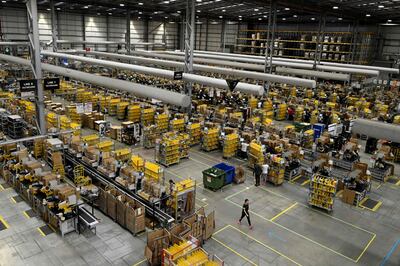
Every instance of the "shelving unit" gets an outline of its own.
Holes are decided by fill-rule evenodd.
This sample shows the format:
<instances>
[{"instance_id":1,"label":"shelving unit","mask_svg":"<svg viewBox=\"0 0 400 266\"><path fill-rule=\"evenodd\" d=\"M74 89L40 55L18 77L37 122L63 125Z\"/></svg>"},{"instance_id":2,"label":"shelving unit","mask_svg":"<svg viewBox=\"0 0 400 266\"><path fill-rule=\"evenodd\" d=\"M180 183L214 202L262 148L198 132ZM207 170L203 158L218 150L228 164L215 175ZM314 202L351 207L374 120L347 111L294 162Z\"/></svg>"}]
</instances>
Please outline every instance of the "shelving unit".
<instances>
[{"instance_id":1,"label":"shelving unit","mask_svg":"<svg viewBox=\"0 0 400 266\"><path fill-rule=\"evenodd\" d=\"M182 159L189 158L190 140L189 134L185 133L180 133L178 136L178 137L180 144L180 159Z\"/></svg>"},{"instance_id":2,"label":"shelving unit","mask_svg":"<svg viewBox=\"0 0 400 266\"><path fill-rule=\"evenodd\" d=\"M164 134L164 136L156 146L156 161L161 164L168 167L168 166L179 163L180 159L180 142L178 138L171 136L165 136Z\"/></svg>"},{"instance_id":3,"label":"shelving unit","mask_svg":"<svg viewBox=\"0 0 400 266\"><path fill-rule=\"evenodd\" d=\"M236 153L239 147L239 136L237 133L233 133L225 136L223 144L223 157L226 158L230 158L236 155Z\"/></svg>"},{"instance_id":4,"label":"shelving unit","mask_svg":"<svg viewBox=\"0 0 400 266\"><path fill-rule=\"evenodd\" d=\"M368 32L360 32L353 43L352 32L326 32L319 41L322 46L321 57L322 61L350 63L352 59L351 55L353 46L356 46L355 53L353 57L354 63L365 64L371 60L373 51L373 41L374 33ZM314 59L318 35L318 31L275 31L274 56L280 57L304 59ZM264 55L267 44L267 30L259 29L252 30L241 30L236 45L236 52L245 54Z\"/></svg>"},{"instance_id":5,"label":"shelving unit","mask_svg":"<svg viewBox=\"0 0 400 266\"><path fill-rule=\"evenodd\" d=\"M202 135L203 135L202 139L201 148L205 151L210 151L215 150L219 148L219 134L220 130L217 128L210 128L212 129L207 129L203 131Z\"/></svg>"},{"instance_id":6,"label":"shelving unit","mask_svg":"<svg viewBox=\"0 0 400 266\"><path fill-rule=\"evenodd\" d=\"M105 141L99 142L97 145L97 147L100 151L105 152L111 152L113 150L114 146L114 142L112 141L107 140Z\"/></svg>"},{"instance_id":7,"label":"shelving unit","mask_svg":"<svg viewBox=\"0 0 400 266\"><path fill-rule=\"evenodd\" d=\"M144 174L145 178L147 178L156 182L158 182L163 179L163 173L164 175L163 169L160 165L147 161L146 161L144 165Z\"/></svg>"},{"instance_id":8,"label":"shelving unit","mask_svg":"<svg viewBox=\"0 0 400 266\"><path fill-rule=\"evenodd\" d=\"M128 109L129 103L130 102L119 102L117 105L117 117L120 121L121 120L125 119L125 111L127 107Z\"/></svg>"},{"instance_id":9,"label":"shelving unit","mask_svg":"<svg viewBox=\"0 0 400 266\"><path fill-rule=\"evenodd\" d=\"M131 158L131 163L134 170L140 172L144 172L144 159L138 155L132 155Z\"/></svg>"},{"instance_id":10,"label":"shelving unit","mask_svg":"<svg viewBox=\"0 0 400 266\"><path fill-rule=\"evenodd\" d=\"M313 206L328 210L328 211L332 211L333 209L334 200L337 188L337 180L327 177L316 174L311 177L310 184L310 189L308 203Z\"/></svg>"},{"instance_id":11,"label":"shelving unit","mask_svg":"<svg viewBox=\"0 0 400 266\"><path fill-rule=\"evenodd\" d=\"M286 119L287 109L287 104L283 103L282 103L280 104L279 104L277 108L276 115L275 119L279 121L285 120Z\"/></svg>"},{"instance_id":12,"label":"shelving unit","mask_svg":"<svg viewBox=\"0 0 400 266\"><path fill-rule=\"evenodd\" d=\"M248 165L250 168L254 168L254 164L258 163L259 164L263 164L264 162L264 156L262 147L260 143L259 143L255 140L253 140L250 144L248 148Z\"/></svg>"},{"instance_id":13,"label":"shelving unit","mask_svg":"<svg viewBox=\"0 0 400 266\"><path fill-rule=\"evenodd\" d=\"M182 117L181 119L174 119L170 121L170 130L172 131L183 132L185 128L185 121Z\"/></svg>"},{"instance_id":14,"label":"shelving unit","mask_svg":"<svg viewBox=\"0 0 400 266\"><path fill-rule=\"evenodd\" d=\"M146 126L154 124L155 110L154 108L146 108L141 110L141 121L143 126Z\"/></svg>"},{"instance_id":15,"label":"shelving unit","mask_svg":"<svg viewBox=\"0 0 400 266\"><path fill-rule=\"evenodd\" d=\"M201 124L199 123L194 123L187 125L187 131L190 137L190 144L191 146L199 144L201 140Z\"/></svg>"},{"instance_id":16,"label":"shelving unit","mask_svg":"<svg viewBox=\"0 0 400 266\"><path fill-rule=\"evenodd\" d=\"M155 116L155 124L159 133L164 133L168 131L168 114L159 114Z\"/></svg>"},{"instance_id":17,"label":"shelving unit","mask_svg":"<svg viewBox=\"0 0 400 266\"><path fill-rule=\"evenodd\" d=\"M140 122L141 112L141 108L139 104L130 104L128 108L128 120L133 122L136 123Z\"/></svg>"},{"instance_id":18,"label":"shelving unit","mask_svg":"<svg viewBox=\"0 0 400 266\"><path fill-rule=\"evenodd\" d=\"M270 168L268 172L268 181L275 185L279 185L283 184L284 180L285 168L284 159L280 157L274 156L270 161Z\"/></svg>"},{"instance_id":19,"label":"shelving unit","mask_svg":"<svg viewBox=\"0 0 400 266\"><path fill-rule=\"evenodd\" d=\"M48 128L58 128L58 116L57 114L53 112L50 112L46 114L47 129Z\"/></svg>"},{"instance_id":20,"label":"shelving unit","mask_svg":"<svg viewBox=\"0 0 400 266\"><path fill-rule=\"evenodd\" d=\"M121 101L121 99L119 98L115 98L111 99L108 103L109 108L108 109L108 114L111 116L116 116L117 114L117 106Z\"/></svg>"}]
</instances>

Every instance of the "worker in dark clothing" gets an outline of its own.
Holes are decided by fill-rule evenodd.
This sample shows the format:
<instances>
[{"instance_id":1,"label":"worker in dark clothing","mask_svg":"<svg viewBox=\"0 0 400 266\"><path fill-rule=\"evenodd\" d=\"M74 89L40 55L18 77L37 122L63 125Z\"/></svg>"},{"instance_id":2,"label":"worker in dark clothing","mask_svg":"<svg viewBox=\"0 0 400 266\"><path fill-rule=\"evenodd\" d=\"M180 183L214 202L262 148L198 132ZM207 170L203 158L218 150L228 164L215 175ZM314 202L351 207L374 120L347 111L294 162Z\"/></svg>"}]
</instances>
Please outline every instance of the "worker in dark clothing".
<instances>
[{"instance_id":1,"label":"worker in dark clothing","mask_svg":"<svg viewBox=\"0 0 400 266\"><path fill-rule=\"evenodd\" d=\"M128 106L126 106L124 110L124 119L125 121L128 117Z\"/></svg>"},{"instance_id":2,"label":"worker in dark clothing","mask_svg":"<svg viewBox=\"0 0 400 266\"><path fill-rule=\"evenodd\" d=\"M99 152L99 156L98 165L100 166L102 164L103 158L103 152L101 151Z\"/></svg>"},{"instance_id":3,"label":"worker in dark clothing","mask_svg":"<svg viewBox=\"0 0 400 266\"><path fill-rule=\"evenodd\" d=\"M255 186L259 186L260 184L260 180L262 172L262 167L261 165L256 163L257 164L254 164L253 174L255 177Z\"/></svg>"},{"instance_id":4,"label":"worker in dark clothing","mask_svg":"<svg viewBox=\"0 0 400 266\"><path fill-rule=\"evenodd\" d=\"M248 223L251 230L253 229L253 225L252 227L249 213L249 200L247 199L246 198L242 207L242 213L240 218L238 222L239 226L241 224L241 220L245 217L247 218Z\"/></svg>"},{"instance_id":5,"label":"worker in dark clothing","mask_svg":"<svg viewBox=\"0 0 400 266\"><path fill-rule=\"evenodd\" d=\"M121 168L122 166L122 162L118 160L116 163L116 172L115 176L118 177L119 177Z\"/></svg>"}]
</instances>

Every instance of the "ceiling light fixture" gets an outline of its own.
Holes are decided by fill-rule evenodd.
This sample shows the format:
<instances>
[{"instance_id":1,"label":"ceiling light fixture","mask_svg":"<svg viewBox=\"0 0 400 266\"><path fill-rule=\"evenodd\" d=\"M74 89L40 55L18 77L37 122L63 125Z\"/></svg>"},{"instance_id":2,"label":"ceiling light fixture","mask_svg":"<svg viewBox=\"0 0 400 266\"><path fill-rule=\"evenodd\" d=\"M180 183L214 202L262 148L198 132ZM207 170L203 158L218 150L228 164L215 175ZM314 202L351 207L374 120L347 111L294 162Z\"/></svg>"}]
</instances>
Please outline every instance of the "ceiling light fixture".
<instances>
[{"instance_id":1,"label":"ceiling light fixture","mask_svg":"<svg viewBox=\"0 0 400 266\"><path fill-rule=\"evenodd\" d=\"M84 9L88 9L88 6L84 6Z\"/></svg>"},{"instance_id":2,"label":"ceiling light fixture","mask_svg":"<svg viewBox=\"0 0 400 266\"><path fill-rule=\"evenodd\" d=\"M370 14L366 14L366 17L370 17L371 15Z\"/></svg>"},{"instance_id":3,"label":"ceiling light fixture","mask_svg":"<svg viewBox=\"0 0 400 266\"><path fill-rule=\"evenodd\" d=\"M122 3L121 4L120 2L120 6L123 7L126 5Z\"/></svg>"},{"instance_id":4,"label":"ceiling light fixture","mask_svg":"<svg viewBox=\"0 0 400 266\"><path fill-rule=\"evenodd\" d=\"M226 12L225 8L224 10L223 8L222 12Z\"/></svg>"},{"instance_id":5,"label":"ceiling light fixture","mask_svg":"<svg viewBox=\"0 0 400 266\"><path fill-rule=\"evenodd\" d=\"M143 3L141 2L139 2L138 5L143 5Z\"/></svg>"},{"instance_id":6,"label":"ceiling light fixture","mask_svg":"<svg viewBox=\"0 0 400 266\"><path fill-rule=\"evenodd\" d=\"M223 18L223 16L219 16L219 18Z\"/></svg>"},{"instance_id":7,"label":"ceiling light fixture","mask_svg":"<svg viewBox=\"0 0 400 266\"><path fill-rule=\"evenodd\" d=\"M389 23L393 21L390 19L386 21Z\"/></svg>"},{"instance_id":8,"label":"ceiling light fixture","mask_svg":"<svg viewBox=\"0 0 400 266\"><path fill-rule=\"evenodd\" d=\"M112 15L111 11L110 13L109 11L108 15Z\"/></svg>"},{"instance_id":9,"label":"ceiling light fixture","mask_svg":"<svg viewBox=\"0 0 400 266\"><path fill-rule=\"evenodd\" d=\"M310 19L314 21L316 19L313 17Z\"/></svg>"},{"instance_id":10,"label":"ceiling light fixture","mask_svg":"<svg viewBox=\"0 0 400 266\"><path fill-rule=\"evenodd\" d=\"M283 21L287 20L285 19L287 18L282 18Z\"/></svg>"},{"instance_id":11,"label":"ceiling light fixture","mask_svg":"<svg viewBox=\"0 0 400 266\"><path fill-rule=\"evenodd\" d=\"M378 5L378 8L384 8L384 6L382 5Z\"/></svg>"},{"instance_id":12,"label":"ceiling light fixture","mask_svg":"<svg viewBox=\"0 0 400 266\"><path fill-rule=\"evenodd\" d=\"M283 10L289 11L291 9L287 7Z\"/></svg>"},{"instance_id":13,"label":"ceiling light fixture","mask_svg":"<svg viewBox=\"0 0 400 266\"><path fill-rule=\"evenodd\" d=\"M263 18L258 18L259 21L263 20L261 19Z\"/></svg>"},{"instance_id":14,"label":"ceiling light fixture","mask_svg":"<svg viewBox=\"0 0 400 266\"><path fill-rule=\"evenodd\" d=\"M260 10L257 8L255 8L254 11L256 11L256 12Z\"/></svg>"},{"instance_id":15,"label":"ceiling light fixture","mask_svg":"<svg viewBox=\"0 0 400 266\"><path fill-rule=\"evenodd\" d=\"M337 19L340 21L342 21L342 18L340 17Z\"/></svg>"},{"instance_id":16,"label":"ceiling light fixture","mask_svg":"<svg viewBox=\"0 0 400 266\"><path fill-rule=\"evenodd\" d=\"M294 19L295 18L299 17L297 15L293 15Z\"/></svg>"},{"instance_id":17,"label":"ceiling light fixture","mask_svg":"<svg viewBox=\"0 0 400 266\"><path fill-rule=\"evenodd\" d=\"M333 10L334 8L336 10L340 8L337 6L333 6Z\"/></svg>"}]
</instances>

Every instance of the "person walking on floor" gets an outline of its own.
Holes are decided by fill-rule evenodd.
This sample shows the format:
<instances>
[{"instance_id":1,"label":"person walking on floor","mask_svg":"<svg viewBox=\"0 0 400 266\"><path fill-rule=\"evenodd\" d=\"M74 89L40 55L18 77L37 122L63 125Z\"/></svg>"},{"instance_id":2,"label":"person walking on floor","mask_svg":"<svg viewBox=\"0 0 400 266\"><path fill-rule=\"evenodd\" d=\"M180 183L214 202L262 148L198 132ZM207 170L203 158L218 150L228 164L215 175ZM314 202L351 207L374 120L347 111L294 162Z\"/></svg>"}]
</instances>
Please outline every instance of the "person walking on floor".
<instances>
[{"instance_id":1,"label":"person walking on floor","mask_svg":"<svg viewBox=\"0 0 400 266\"><path fill-rule=\"evenodd\" d=\"M249 200L247 199L246 198L242 207L242 213L240 218L238 222L239 226L241 224L241 220L245 217L246 217L251 231L253 229L253 225L252 227L249 213Z\"/></svg>"},{"instance_id":2,"label":"person walking on floor","mask_svg":"<svg viewBox=\"0 0 400 266\"><path fill-rule=\"evenodd\" d=\"M253 174L255 177L255 186L259 186L260 185L260 181L261 175L263 170L261 165L257 163L254 164Z\"/></svg>"}]
</instances>

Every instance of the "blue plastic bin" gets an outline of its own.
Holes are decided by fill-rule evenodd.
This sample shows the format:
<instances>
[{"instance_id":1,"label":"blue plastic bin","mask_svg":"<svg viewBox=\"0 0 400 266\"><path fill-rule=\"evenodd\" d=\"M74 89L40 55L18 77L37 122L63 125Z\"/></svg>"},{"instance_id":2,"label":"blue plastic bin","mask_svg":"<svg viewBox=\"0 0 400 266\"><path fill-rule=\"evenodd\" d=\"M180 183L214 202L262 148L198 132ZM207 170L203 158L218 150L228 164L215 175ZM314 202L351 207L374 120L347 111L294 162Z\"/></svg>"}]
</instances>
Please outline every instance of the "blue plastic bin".
<instances>
[{"instance_id":1,"label":"blue plastic bin","mask_svg":"<svg viewBox=\"0 0 400 266\"><path fill-rule=\"evenodd\" d=\"M235 167L224 163L220 163L212 167L217 168L224 171L226 176L225 179L225 185L230 184L232 183L235 176Z\"/></svg>"}]
</instances>

